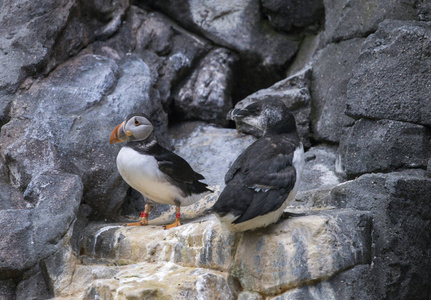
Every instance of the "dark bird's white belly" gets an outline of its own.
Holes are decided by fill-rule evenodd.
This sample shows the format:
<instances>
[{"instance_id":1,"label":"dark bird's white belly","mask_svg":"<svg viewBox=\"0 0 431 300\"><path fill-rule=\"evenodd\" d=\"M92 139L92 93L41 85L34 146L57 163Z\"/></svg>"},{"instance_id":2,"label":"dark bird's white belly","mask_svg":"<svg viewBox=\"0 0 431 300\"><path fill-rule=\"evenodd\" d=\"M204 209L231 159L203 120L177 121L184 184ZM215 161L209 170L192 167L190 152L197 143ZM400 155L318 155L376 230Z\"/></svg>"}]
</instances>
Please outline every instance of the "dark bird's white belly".
<instances>
[{"instance_id":1,"label":"dark bird's white belly","mask_svg":"<svg viewBox=\"0 0 431 300\"><path fill-rule=\"evenodd\" d=\"M155 202L165 204L176 205L175 200L179 201L181 205L190 205L198 201L202 196L203 194L187 196L177 187L167 180L167 175L160 171L157 161L153 156L140 153L128 147L123 147L118 154L117 159L117 167L121 176L130 186L138 191L148 198Z\"/></svg>"}]
</instances>

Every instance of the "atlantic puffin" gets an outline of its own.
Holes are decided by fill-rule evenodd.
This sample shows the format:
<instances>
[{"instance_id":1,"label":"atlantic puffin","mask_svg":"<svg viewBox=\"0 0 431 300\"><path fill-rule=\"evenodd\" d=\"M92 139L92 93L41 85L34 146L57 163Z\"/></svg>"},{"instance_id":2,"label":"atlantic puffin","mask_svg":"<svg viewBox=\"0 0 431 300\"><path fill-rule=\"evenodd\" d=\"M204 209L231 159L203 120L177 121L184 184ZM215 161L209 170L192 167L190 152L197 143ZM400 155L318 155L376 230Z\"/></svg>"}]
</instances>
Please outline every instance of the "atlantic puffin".
<instances>
[{"instance_id":1,"label":"atlantic puffin","mask_svg":"<svg viewBox=\"0 0 431 300\"><path fill-rule=\"evenodd\" d=\"M165 230L181 225L180 220L180 206L185 206L190 205L196 202L211 191L206 184L199 181L205 179L202 175L194 171L187 161L170 151L161 146L157 141L154 135L154 127L149 117L145 114L135 114L128 115L125 120L114 129L110 137L110 143L126 142L119 152L116 159L117 167L119 172L122 177L129 185L154 202L158 203L176 205L176 219L174 223L164 226ZM129 223L124 225L131 226L136 226L147 225L151 204L147 203L145 206L145 211L141 213L141 221L134 223Z\"/></svg>"},{"instance_id":2,"label":"atlantic puffin","mask_svg":"<svg viewBox=\"0 0 431 300\"><path fill-rule=\"evenodd\" d=\"M227 118L236 122L241 122L253 126L262 131L263 135L240 154L226 174L225 179L226 186L211 210L230 231L245 231L269 225L278 221L287 205L293 200L298 189L304 166L304 149L297 132L295 118L282 101L275 99L254 102L240 109L236 108L229 111Z\"/></svg>"}]
</instances>

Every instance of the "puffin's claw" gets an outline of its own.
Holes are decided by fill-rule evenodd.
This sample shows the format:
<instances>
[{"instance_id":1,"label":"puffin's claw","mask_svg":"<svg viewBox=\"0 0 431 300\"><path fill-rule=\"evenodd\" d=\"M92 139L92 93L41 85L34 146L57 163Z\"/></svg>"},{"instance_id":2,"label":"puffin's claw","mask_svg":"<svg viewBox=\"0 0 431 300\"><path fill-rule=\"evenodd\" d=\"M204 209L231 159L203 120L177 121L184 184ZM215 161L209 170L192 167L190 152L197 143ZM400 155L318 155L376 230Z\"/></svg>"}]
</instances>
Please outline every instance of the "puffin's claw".
<instances>
[{"instance_id":1,"label":"puffin's claw","mask_svg":"<svg viewBox=\"0 0 431 300\"><path fill-rule=\"evenodd\" d=\"M177 227L181 225L180 220L178 219L176 219L174 223L168 225L164 225L163 227L165 230L170 229L174 227Z\"/></svg>"}]
</instances>

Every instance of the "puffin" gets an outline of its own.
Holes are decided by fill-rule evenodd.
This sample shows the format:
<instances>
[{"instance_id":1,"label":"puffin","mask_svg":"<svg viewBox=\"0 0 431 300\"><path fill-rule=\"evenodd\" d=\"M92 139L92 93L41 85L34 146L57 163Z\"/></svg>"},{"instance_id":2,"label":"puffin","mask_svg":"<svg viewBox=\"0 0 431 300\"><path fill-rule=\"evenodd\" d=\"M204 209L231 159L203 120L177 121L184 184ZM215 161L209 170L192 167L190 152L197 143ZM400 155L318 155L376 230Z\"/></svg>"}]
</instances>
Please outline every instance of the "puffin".
<instances>
[{"instance_id":1,"label":"puffin","mask_svg":"<svg viewBox=\"0 0 431 300\"><path fill-rule=\"evenodd\" d=\"M212 191L208 188L206 183L200 182L205 178L200 173L195 172L186 160L165 148L160 145L154 135L154 127L148 116L142 113L134 113L126 117L124 121L113 129L110 139L110 144L126 142L117 155L116 162L118 170L120 174L126 183L152 201L158 203L176 205L176 218L174 223L164 226L165 230L181 225L180 218L181 214L180 207L193 204ZM148 218L151 206L150 201L145 204L145 211L141 213L141 221L134 223L128 223L123 225L130 226L139 226L148 225Z\"/></svg>"},{"instance_id":2,"label":"puffin","mask_svg":"<svg viewBox=\"0 0 431 300\"><path fill-rule=\"evenodd\" d=\"M304 167L304 149L297 132L295 117L281 100L275 99L271 99L254 102L242 108L235 108L229 111L227 119L247 124L256 128L264 134L242 152L233 163L225 176L226 185L211 210L229 230L239 232L265 227L278 221L287 205L293 201L298 189Z\"/></svg>"}]
</instances>

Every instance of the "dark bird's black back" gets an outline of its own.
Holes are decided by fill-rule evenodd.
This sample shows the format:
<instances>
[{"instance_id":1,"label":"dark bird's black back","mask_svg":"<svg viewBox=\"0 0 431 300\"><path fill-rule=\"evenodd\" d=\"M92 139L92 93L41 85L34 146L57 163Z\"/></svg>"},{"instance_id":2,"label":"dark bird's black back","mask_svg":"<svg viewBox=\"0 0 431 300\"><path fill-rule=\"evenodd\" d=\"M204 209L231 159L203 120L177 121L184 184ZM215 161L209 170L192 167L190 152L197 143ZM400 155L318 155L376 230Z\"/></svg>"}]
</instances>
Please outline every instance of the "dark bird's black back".
<instances>
[{"instance_id":1,"label":"dark bird's black back","mask_svg":"<svg viewBox=\"0 0 431 300\"><path fill-rule=\"evenodd\" d=\"M232 223L240 223L254 218L258 216L267 214L280 208L295 185L296 177L296 171L292 164L293 154L299 143L299 139L296 133L268 135L258 140L247 148L236 160L228 172L225 177L226 186L213 207L213 211L222 217L229 213L239 217Z\"/></svg>"}]
</instances>

